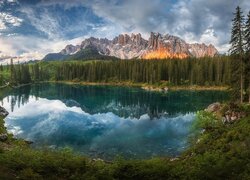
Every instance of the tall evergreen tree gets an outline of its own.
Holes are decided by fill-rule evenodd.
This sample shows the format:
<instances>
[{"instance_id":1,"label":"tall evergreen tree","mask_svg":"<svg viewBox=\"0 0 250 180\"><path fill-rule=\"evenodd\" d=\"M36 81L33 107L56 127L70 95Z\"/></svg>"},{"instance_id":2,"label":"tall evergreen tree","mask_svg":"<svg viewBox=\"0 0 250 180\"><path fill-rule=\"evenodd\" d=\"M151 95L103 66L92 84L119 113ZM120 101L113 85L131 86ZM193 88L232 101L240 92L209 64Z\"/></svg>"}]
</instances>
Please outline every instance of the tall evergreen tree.
<instances>
[{"instance_id":1,"label":"tall evergreen tree","mask_svg":"<svg viewBox=\"0 0 250 180\"><path fill-rule=\"evenodd\" d=\"M231 43L230 53L233 57L234 59L232 65L233 72L232 76L233 96L237 98L240 91L240 100L241 104L243 102L244 76L244 60L243 62L244 48L243 43L244 37L243 33L244 34L243 30L244 26L244 17L241 10L239 6L237 6L236 11L234 14L235 18L234 16L232 27L231 38L230 45ZM239 58L239 61L235 59L235 58Z\"/></svg>"},{"instance_id":2,"label":"tall evergreen tree","mask_svg":"<svg viewBox=\"0 0 250 180\"><path fill-rule=\"evenodd\" d=\"M10 83L13 84L14 84L16 80L15 67L14 69L13 59L11 59L10 64Z\"/></svg>"},{"instance_id":3,"label":"tall evergreen tree","mask_svg":"<svg viewBox=\"0 0 250 180\"><path fill-rule=\"evenodd\" d=\"M3 82L3 76L1 72L0 75L0 85L1 87L4 83Z\"/></svg>"},{"instance_id":4,"label":"tall evergreen tree","mask_svg":"<svg viewBox=\"0 0 250 180\"><path fill-rule=\"evenodd\" d=\"M246 21L244 34L245 36L244 35L245 39L245 50L248 55L250 54L250 10L247 16L247 20Z\"/></svg>"},{"instance_id":5,"label":"tall evergreen tree","mask_svg":"<svg viewBox=\"0 0 250 180\"><path fill-rule=\"evenodd\" d=\"M245 43L246 59L246 75L248 83L248 94L249 98L248 100L250 104L250 10L247 16L247 19L245 27L245 34L244 32L245 38Z\"/></svg>"}]
</instances>

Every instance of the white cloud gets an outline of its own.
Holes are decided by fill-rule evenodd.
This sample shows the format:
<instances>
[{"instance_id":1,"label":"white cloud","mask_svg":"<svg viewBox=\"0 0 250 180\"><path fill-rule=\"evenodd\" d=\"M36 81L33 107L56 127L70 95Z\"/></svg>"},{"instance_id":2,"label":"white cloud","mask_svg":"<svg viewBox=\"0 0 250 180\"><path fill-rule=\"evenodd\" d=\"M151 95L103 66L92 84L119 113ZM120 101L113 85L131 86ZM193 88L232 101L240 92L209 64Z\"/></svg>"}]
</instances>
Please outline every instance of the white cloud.
<instances>
[{"instance_id":1,"label":"white cloud","mask_svg":"<svg viewBox=\"0 0 250 180\"><path fill-rule=\"evenodd\" d=\"M50 52L58 52L62 50L66 45L71 44L80 44L87 36L80 37L73 39L69 40L59 39L52 40L40 38L33 36L11 35L13 36L0 37L0 64L5 64L9 63L11 58L13 58L14 63L21 62L25 62L31 60L41 60L44 56Z\"/></svg>"},{"instance_id":2,"label":"white cloud","mask_svg":"<svg viewBox=\"0 0 250 180\"><path fill-rule=\"evenodd\" d=\"M14 16L9 13L4 12L0 12L0 30L8 29L6 28L9 26L11 27L16 26L20 26L22 24L23 20L24 19L19 18Z\"/></svg>"},{"instance_id":3,"label":"white cloud","mask_svg":"<svg viewBox=\"0 0 250 180\"><path fill-rule=\"evenodd\" d=\"M49 12L47 9L44 9L44 11L42 14L38 14L35 9L34 9L30 7L23 7L20 11L23 13L25 13L27 17L31 24L32 25L39 31L45 33L48 37L50 39L58 39L63 36L62 35L61 32L61 28L58 21L57 17Z\"/></svg>"},{"instance_id":4,"label":"white cloud","mask_svg":"<svg viewBox=\"0 0 250 180\"><path fill-rule=\"evenodd\" d=\"M7 0L8 3L19 3L18 0Z\"/></svg>"},{"instance_id":5,"label":"white cloud","mask_svg":"<svg viewBox=\"0 0 250 180\"><path fill-rule=\"evenodd\" d=\"M6 26L2 19L1 18L0 21L0 30L4 30L8 28Z\"/></svg>"}]
</instances>

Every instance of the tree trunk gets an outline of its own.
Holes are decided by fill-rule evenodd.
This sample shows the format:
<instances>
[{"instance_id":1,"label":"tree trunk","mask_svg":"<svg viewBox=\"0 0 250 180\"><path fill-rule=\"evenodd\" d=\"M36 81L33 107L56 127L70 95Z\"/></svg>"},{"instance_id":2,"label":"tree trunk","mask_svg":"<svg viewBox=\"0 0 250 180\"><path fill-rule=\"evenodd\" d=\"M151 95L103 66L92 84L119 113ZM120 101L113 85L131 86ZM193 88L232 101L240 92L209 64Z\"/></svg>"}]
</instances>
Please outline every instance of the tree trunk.
<instances>
[{"instance_id":1,"label":"tree trunk","mask_svg":"<svg viewBox=\"0 0 250 180\"><path fill-rule=\"evenodd\" d=\"M243 103L243 75L241 71L241 81L240 79L241 83L241 88L240 93L241 103Z\"/></svg>"},{"instance_id":2,"label":"tree trunk","mask_svg":"<svg viewBox=\"0 0 250 180\"><path fill-rule=\"evenodd\" d=\"M250 103L250 81L249 83L249 105Z\"/></svg>"},{"instance_id":3,"label":"tree trunk","mask_svg":"<svg viewBox=\"0 0 250 180\"><path fill-rule=\"evenodd\" d=\"M240 103L243 103L243 62L242 53L240 56Z\"/></svg>"}]
</instances>

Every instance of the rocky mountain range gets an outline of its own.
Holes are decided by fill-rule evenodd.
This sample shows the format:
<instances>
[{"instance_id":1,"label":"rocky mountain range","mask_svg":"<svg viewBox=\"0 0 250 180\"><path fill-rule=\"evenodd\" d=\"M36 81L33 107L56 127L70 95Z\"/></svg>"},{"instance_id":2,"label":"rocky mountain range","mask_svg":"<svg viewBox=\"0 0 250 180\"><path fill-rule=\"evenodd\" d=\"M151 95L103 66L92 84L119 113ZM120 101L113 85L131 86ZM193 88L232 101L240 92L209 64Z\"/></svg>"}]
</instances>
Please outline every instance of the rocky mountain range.
<instances>
[{"instance_id":1,"label":"rocky mountain range","mask_svg":"<svg viewBox=\"0 0 250 180\"><path fill-rule=\"evenodd\" d=\"M83 59L106 59L110 58L127 59L156 59L175 58L198 57L196 58L207 56L212 57L218 55L217 49L213 45L197 44L199 43L190 44L186 42L182 39L178 37L167 34L163 35L159 33L154 33L152 32L148 40L143 38L140 33L128 35L129 34L121 34L112 40L104 38L97 38L91 37L85 40L79 45L68 45L62 50L58 53L51 53L45 56L43 60L59 60L76 59L74 60Z\"/></svg>"}]
</instances>

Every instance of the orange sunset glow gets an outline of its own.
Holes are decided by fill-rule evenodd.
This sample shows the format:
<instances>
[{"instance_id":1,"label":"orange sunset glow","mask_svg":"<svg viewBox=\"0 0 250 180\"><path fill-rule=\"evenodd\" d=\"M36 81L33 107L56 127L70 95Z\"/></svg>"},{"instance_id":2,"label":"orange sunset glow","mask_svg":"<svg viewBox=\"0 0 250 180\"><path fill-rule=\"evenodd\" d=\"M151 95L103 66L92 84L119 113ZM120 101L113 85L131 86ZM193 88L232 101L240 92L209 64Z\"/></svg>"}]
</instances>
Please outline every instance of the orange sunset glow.
<instances>
[{"instance_id":1,"label":"orange sunset glow","mask_svg":"<svg viewBox=\"0 0 250 180\"><path fill-rule=\"evenodd\" d=\"M161 49L157 50L149 52L143 56L143 59L166 59L170 58L170 59L172 58L183 59L188 57L188 55L184 53L176 53L172 54L165 49Z\"/></svg>"}]
</instances>

